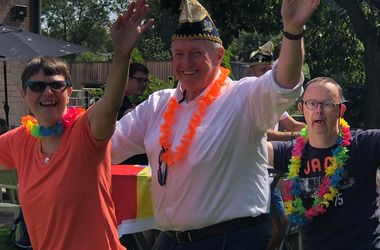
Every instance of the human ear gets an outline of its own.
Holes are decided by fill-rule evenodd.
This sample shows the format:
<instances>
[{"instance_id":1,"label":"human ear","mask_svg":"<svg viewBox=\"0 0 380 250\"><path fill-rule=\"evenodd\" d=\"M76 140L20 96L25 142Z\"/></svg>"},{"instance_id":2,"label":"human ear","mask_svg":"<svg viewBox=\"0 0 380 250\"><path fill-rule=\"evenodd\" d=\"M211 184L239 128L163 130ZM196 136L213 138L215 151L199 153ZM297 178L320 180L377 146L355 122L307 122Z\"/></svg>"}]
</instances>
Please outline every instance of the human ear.
<instances>
[{"instance_id":1,"label":"human ear","mask_svg":"<svg viewBox=\"0 0 380 250\"><path fill-rule=\"evenodd\" d=\"M221 63L223 59L225 50L223 47L218 47L217 50L217 55L219 63Z\"/></svg>"},{"instance_id":2,"label":"human ear","mask_svg":"<svg viewBox=\"0 0 380 250\"><path fill-rule=\"evenodd\" d=\"M303 114L303 103L301 102L299 102L297 106L298 107L298 111Z\"/></svg>"},{"instance_id":3,"label":"human ear","mask_svg":"<svg viewBox=\"0 0 380 250\"><path fill-rule=\"evenodd\" d=\"M343 117L344 113L345 113L346 109L347 108L345 104L341 104L340 106L339 113L339 117Z\"/></svg>"}]
</instances>

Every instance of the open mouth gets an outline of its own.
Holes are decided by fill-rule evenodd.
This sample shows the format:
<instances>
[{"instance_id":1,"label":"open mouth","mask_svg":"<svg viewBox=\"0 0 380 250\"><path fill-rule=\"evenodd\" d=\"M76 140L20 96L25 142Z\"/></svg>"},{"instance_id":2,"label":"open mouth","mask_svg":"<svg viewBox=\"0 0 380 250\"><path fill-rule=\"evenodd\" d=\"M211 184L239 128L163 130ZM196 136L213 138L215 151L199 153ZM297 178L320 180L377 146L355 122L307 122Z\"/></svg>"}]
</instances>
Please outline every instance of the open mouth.
<instances>
[{"instance_id":1,"label":"open mouth","mask_svg":"<svg viewBox=\"0 0 380 250\"><path fill-rule=\"evenodd\" d=\"M325 121L323 120L316 120L313 122L317 125L324 125L325 123Z\"/></svg>"},{"instance_id":2,"label":"open mouth","mask_svg":"<svg viewBox=\"0 0 380 250\"><path fill-rule=\"evenodd\" d=\"M198 71L196 70L192 71L183 71L183 74L186 75L192 75L196 73Z\"/></svg>"},{"instance_id":3,"label":"open mouth","mask_svg":"<svg viewBox=\"0 0 380 250\"><path fill-rule=\"evenodd\" d=\"M51 100L44 100L46 101L41 101L39 104L43 107L50 107L55 106L57 105L57 101Z\"/></svg>"}]
</instances>

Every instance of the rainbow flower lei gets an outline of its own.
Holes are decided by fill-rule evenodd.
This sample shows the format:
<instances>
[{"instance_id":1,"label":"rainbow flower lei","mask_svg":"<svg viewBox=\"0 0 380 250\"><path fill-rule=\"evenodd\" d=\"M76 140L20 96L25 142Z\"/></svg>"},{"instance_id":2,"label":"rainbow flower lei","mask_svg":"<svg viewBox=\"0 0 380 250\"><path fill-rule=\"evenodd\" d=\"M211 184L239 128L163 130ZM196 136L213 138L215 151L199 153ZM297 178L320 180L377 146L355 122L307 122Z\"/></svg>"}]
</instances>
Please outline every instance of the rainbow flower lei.
<instances>
[{"instance_id":1,"label":"rainbow flower lei","mask_svg":"<svg viewBox=\"0 0 380 250\"><path fill-rule=\"evenodd\" d=\"M27 115L23 117L22 118L22 124L32 136L36 138L40 138L48 136L59 135L64 131L64 128L66 128L70 127L79 115L85 111L85 109L84 108L72 107L68 107L66 112L63 117L62 121L60 121L53 127L48 127L40 126L37 121L33 116Z\"/></svg>"},{"instance_id":2,"label":"rainbow flower lei","mask_svg":"<svg viewBox=\"0 0 380 250\"><path fill-rule=\"evenodd\" d=\"M333 201L338 192L339 184L343 177L343 167L349 157L347 148L350 144L351 137L350 132L350 128L347 122L342 118L340 118L340 126L341 126L337 142L339 145L332 152L332 163L325 171L325 175L317 193L313 201L313 205L307 209L303 206L303 202L300 196L301 192L300 187L300 180L299 173L301 165L301 158L304 148L308 141L308 135L307 126L300 131L300 135L296 140L295 146L292 150L292 155L290 160L289 169L285 183L284 198L285 212L291 222L301 226L308 224L312 219L312 218L324 213L329 206L329 202Z\"/></svg>"}]
</instances>

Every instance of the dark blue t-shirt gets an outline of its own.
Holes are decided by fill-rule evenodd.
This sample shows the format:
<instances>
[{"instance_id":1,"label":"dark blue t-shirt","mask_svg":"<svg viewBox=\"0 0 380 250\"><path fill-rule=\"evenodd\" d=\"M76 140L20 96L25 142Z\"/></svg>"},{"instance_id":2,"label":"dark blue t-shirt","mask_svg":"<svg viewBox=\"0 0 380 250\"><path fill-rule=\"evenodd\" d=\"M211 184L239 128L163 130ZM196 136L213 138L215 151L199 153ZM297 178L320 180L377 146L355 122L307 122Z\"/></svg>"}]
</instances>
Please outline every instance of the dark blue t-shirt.
<instances>
[{"instance_id":1,"label":"dark blue t-shirt","mask_svg":"<svg viewBox=\"0 0 380 250\"><path fill-rule=\"evenodd\" d=\"M379 234L375 233L380 221L375 216L377 192L376 189L376 172L377 168L380 164L380 130L357 130L351 132L352 139L349 148L349 158L344 168L344 177L340 184L339 192L328 208L326 213L313 218L312 222L302 228L303 243L304 249L374 249L374 245ZM306 144L302 159L302 165L299 173L301 180L301 195L306 209L310 207L313 199L320 186L321 181L325 174L325 169L331 162L332 151L338 145L325 149L315 148L308 144ZM274 168L287 172L291 154L291 150L293 146L293 142L272 142L274 150Z\"/></svg>"}]
</instances>

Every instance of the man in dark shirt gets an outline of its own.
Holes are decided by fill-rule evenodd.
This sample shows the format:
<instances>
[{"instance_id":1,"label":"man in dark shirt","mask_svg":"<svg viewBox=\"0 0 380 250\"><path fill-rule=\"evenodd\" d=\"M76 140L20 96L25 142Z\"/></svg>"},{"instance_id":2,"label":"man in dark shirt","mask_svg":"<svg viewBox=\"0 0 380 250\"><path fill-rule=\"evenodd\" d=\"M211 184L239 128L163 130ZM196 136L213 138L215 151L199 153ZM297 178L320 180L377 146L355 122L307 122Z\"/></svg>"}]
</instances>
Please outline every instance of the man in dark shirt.
<instances>
[{"instance_id":1,"label":"man in dark shirt","mask_svg":"<svg viewBox=\"0 0 380 250\"><path fill-rule=\"evenodd\" d=\"M125 115L133 110L137 105L143 101L142 95L146 88L149 83L149 77L148 79L149 71L146 66L140 63L131 63L130 65L128 83L126 87L126 90L124 98L118 114L117 120L119 120ZM146 154L141 154L130 157L120 164L147 165L148 165L148 160Z\"/></svg>"},{"instance_id":2,"label":"man in dark shirt","mask_svg":"<svg viewBox=\"0 0 380 250\"><path fill-rule=\"evenodd\" d=\"M134 109L137 105L143 101L141 97L149 83L149 77L148 79L149 72L146 66L140 63L131 63L130 66L129 76L124 98L118 114L117 120L119 120L126 114Z\"/></svg>"},{"instance_id":3,"label":"man in dark shirt","mask_svg":"<svg viewBox=\"0 0 380 250\"><path fill-rule=\"evenodd\" d=\"M297 138L295 142L274 142L268 144L269 163L277 169L287 172L288 181L285 187L284 203L289 220L302 227L303 249L377 249L379 233L377 229L380 221L375 216L377 194L376 189L376 174L377 168L380 164L380 130L350 130L348 125L342 118L346 108L343 102L342 90L338 83L329 77L321 77L312 80L305 85L302 100L297 106L306 119L307 127L301 131L301 137ZM293 161L288 162L291 156Z\"/></svg>"}]
</instances>

